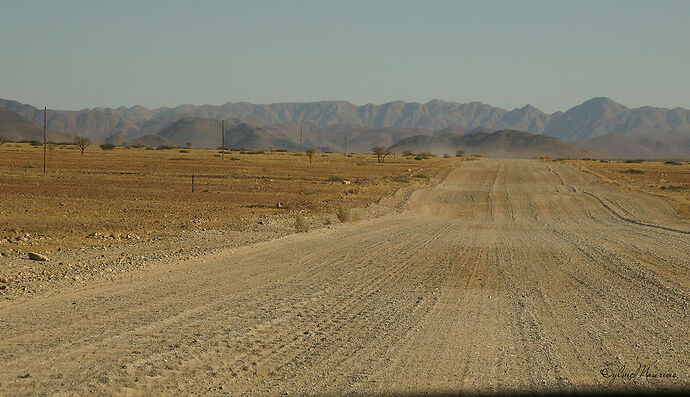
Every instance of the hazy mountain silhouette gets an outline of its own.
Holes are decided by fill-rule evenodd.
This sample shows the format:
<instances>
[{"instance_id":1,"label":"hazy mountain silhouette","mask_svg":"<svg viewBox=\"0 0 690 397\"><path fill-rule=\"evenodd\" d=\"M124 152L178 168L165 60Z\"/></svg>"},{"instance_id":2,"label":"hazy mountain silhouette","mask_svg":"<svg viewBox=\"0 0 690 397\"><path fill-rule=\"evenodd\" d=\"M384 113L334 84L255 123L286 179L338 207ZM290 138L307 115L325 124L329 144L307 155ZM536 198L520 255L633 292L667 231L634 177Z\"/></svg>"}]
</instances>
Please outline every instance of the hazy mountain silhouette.
<instances>
[{"instance_id":1,"label":"hazy mountain silhouette","mask_svg":"<svg viewBox=\"0 0 690 397\"><path fill-rule=\"evenodd\" d=\"M7 140L16 141L23 141L23 140L43 142L44 136L43 128L37 126L19 114L8 109L0 108L0 137ZM49 141L57 142L72 141L73 137L66 133L47 130L47 137Z\"/></svg>"},{"instance_id":2,"label":"hazy mountain silhouette","mask_svg":"<svg viewBox=\"0 0 690 397\"><path fill-rule=\"evenodd\" d=\"M478 102L464 104L435 100L424 104L396 101L380 105L369 104L357 106L345 101L333 101L298 103L254 104L242 102L219 105L183 105L171 108L147 109L141 106L112 108L98 108L75 111L49 111L49 129L87 136L96 142L104 141L114 135L129 141L148 135L158 135L179 120L192 117L202 119L240 119L246 122L270 124L272 130L285 134L293 143L299 141L297 126L304 129L304 146L333 151L342 150L344 134L348 133L352 150L368 150L374 140L383 145L393 144L397 140L414 135L410 130L435 131L437 136L447 133L462 133L463 129L481 128L487 131L511 129L554 136L565 142L581 142L604 136L614 131L626 136L656 136L665 135L682 138L690 138L690 110L679 108L669 109L646 106L632 109L605 98L593 98L564 112L545 113L530 105L508 111ZM0 105L20 114L37 125L42 125L42 110L14 101L0 100ZM183 132L178 127L176 134L214 146L219 146L203 137L192 138L193 132ZM213 126L199 120L198 125L188 124L196 133L212 137L214 132L201 132L202 125ZM650 138L663 147L667 139Z\"/></svg>"},{"instance_id":3,"label":"hazy mountain silhouette","mask_svg":"<svg viewBox=\"0 0 690 397\"><path fill-rule=\"evenodd\" d=\"M577 145L588 149L595 150L611 155L612 157L627 158L652 159L686 159L690 158L690 138L684 137L678 134L652 134L627 136L617 132L613 132L606 135L577 143Z\"/></svg>"}]
</instances>

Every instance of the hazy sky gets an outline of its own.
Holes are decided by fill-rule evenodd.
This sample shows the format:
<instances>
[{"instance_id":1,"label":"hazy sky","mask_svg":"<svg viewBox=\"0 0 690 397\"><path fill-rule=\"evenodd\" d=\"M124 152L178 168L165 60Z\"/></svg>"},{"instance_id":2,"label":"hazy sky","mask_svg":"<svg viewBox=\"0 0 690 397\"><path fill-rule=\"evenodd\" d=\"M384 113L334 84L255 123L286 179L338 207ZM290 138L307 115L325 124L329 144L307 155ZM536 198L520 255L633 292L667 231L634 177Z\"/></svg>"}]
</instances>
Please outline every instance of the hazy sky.
<instances>
[{"instance_id":1,"label":"hazy sky","mask_svg":"<svg viewBox=\"0 0 690 397\"><path fill-rule=\"evenodd\" d=\"M348 100L358 105L399 100L425 102L434 98L460 102L479 101L509 109L529 103L545 111L564 110L594 96L606 96L628 106L690 107L690 1L473 1L230 1L94 1L62 1L0 0L0 97L51 108L64 109L141 104L150 107L247 101L255 103L328 100Z\"/></svg>"}]
</instances>

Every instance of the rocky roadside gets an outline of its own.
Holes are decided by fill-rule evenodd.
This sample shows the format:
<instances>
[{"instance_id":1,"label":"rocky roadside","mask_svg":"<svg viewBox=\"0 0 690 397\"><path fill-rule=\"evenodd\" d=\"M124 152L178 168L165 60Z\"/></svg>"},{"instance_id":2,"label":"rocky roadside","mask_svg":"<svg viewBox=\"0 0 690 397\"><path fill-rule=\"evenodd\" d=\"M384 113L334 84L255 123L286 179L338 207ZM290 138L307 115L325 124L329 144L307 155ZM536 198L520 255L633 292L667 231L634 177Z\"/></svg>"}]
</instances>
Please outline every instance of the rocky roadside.
<instances>
[{"instance_id":1,"label":"rocky roadside","mask_svg":"<svg viewBox=\"0 0 690 397\"><path fill-rule=\"evenodd\" d=\"M296 232L295 223L296 212L272 217L263 216L242 230L198 230L184 231L142 239L135 235L113 236L91 233L90 238L94 239L94 246L37 253L48 257L47 261L29 260L29 252L14 253L0 257L0 301L15 300L48 295L80 287L94 281L114 281L126 274L153 266L163 266L174 261L189 260L218 251L279 238ZM420 185L416 183L400 189L394 194L369 205L352 209L349 222L370 219L402 211L407 200ZM310 229L343 227L340 221L334 214L304 214Z\"/></svg>"}]
</instances>

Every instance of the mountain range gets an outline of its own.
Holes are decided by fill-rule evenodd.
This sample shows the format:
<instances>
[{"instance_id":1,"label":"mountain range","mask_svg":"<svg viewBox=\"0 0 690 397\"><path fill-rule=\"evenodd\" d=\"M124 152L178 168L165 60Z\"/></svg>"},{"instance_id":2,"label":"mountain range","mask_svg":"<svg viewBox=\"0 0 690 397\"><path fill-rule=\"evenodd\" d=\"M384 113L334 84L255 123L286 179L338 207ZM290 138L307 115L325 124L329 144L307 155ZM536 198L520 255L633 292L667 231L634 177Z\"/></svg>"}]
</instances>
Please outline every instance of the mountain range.
<instances>
[{"instance_id":1,"label":"mountain range","mask_svg":"<svg viewBox=\"0 0 690 397\"><path fill-rule=\"evenodd\" d=\"M690 151L684 144L690 137L690 110L679 108L670 109L647 106L631 109L606 98L593 98L564 112L546 113L529 105L509 111L478 102L458 103L434 100L424 104L399 101L378 105L370 104L359 106L343 101L296 103L252 104L243 102L220 105L186 105L148 109L142 106L111 108L95 108L76 111L48 110L48 129L66 134L87 136L95 142L166 144L182 146L190 142L196 147L214 147L220 145L220 119L226 119L226 143L253 149L283 148L290 149L299 145L299 133L303 131L304 147L313 147L321 151L342 151L347 134L349 151L368 151L372 145L390 146L403 139L418 135L424 136L463 135L470 131L518 130L555 137L565 142L576 143L584 148L623 157L639 154L644 158L689 157ZM43 110L15 101L0 99L0 107L11 110L37 126L43 126ZM620 142L624 137L630 151L621 150Z\"/></svg>"}]
</instances>

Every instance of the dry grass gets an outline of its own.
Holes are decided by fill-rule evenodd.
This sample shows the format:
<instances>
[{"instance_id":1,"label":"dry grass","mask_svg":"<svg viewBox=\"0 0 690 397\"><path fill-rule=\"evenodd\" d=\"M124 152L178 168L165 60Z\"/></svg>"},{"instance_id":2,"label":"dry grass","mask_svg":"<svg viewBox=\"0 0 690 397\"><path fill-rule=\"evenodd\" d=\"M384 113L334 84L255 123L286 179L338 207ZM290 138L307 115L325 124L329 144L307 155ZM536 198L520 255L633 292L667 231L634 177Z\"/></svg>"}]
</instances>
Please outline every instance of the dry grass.
<instances>
[{"instance_id":1,"label":"dry grass","mask_svg":"<svg viewBox=\"0 0 690 397\"><path fill-rule=\"evenodd\" d=\"M298 232L307 232L309 229L309 225L307 222L305 218L302 214L297 214L295 218L295 231Z\"/></svg>"},{"instance_id":2,"label":"dry grass","mask_svg":"<svg viewBox=\"0 0 690 397\"><path fill-rule=\"evenodd\" d=\"M0 252L31 249L46 250L96 244L100 241L85 236L95 233L147 236L187 229L239 229L252 222L260 215L270 215L299 210L311 213L332 213L340 206L353 207L374 201L406 184L395 182L394 177L422 171L430 175L454 161L435 157L420 162L397 156L381 166L372 155L354 155L348 158L338 154L316 155L310 165L308 157L279 152L258 154L227 152L222 162L216 150L192 150L186 154L177 150L116 149L104 151L97 147L88 147L83 157L74 146L57 147L49 151L48 172L45 176L42 170L42 148L24 144L6 143L0 147ZM191 192L191 174L195 173L195 193ZM28 241L16 241L28 232ZM284 208L276 208L277 201L283 203ZM339 180L353 181L346 185Z\"/></svg>"},{"instance_id":3,"label":"dry grass","mask_svg":"<svg viewBox=\"0 0 690 397\"><path fill-rule=\"evenodd\" d=\"M632 170L630 162L616 162L572 161L581 168L598 176L603 180L622 189L642 191L662 196L669 200L683 217L690 218L690 165L686 163L660 162L636 162Z\"/></svg>"},{"instance_id":4,"label":"dry grass","mask_svg":"<svg viewBox=\"0 0 690 397\"><path fill-rule=\"evenodd\" d=\"M338 219L341 223L344 223L350 220L350 213L349 209L343 207L339 207L337 210L336 215Z\"/></svg>"}]
</instances>

